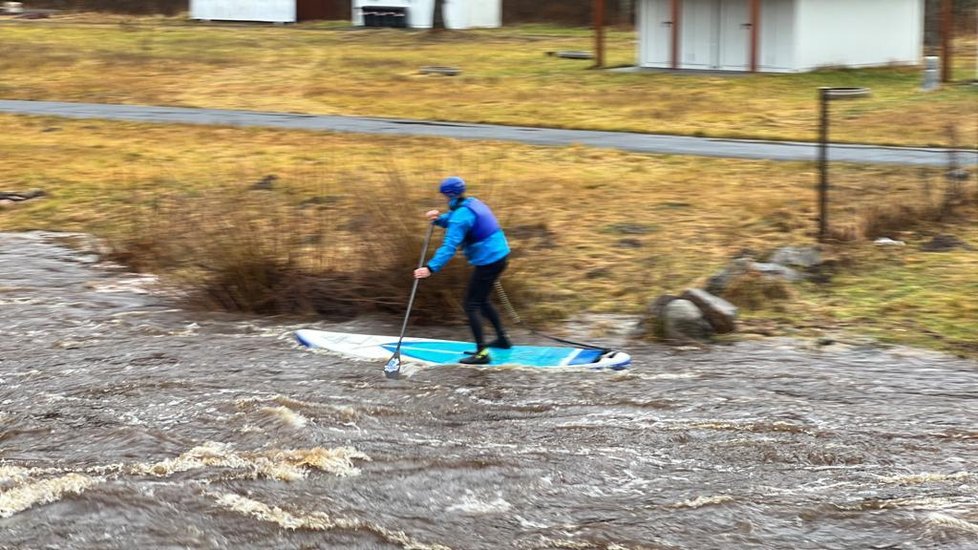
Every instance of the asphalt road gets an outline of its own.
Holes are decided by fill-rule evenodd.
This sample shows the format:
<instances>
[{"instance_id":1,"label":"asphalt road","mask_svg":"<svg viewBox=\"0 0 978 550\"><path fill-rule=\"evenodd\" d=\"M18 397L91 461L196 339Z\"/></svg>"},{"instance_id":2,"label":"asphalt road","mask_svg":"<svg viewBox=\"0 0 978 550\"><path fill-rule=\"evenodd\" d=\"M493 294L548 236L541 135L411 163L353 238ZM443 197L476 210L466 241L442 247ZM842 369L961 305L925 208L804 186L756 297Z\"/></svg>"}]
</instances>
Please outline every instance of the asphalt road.
<instances>
[{"instance_id":1,"label":"asphalt road","mask_svg":"<svg viewBox=\"0 0 978 550\"><path fill-rule=\"evenodd\" d=\"M818 147L815 143L704 138L650 134L424 121L406 119L363 117L171 107L12 100L0 100L0 113L159 123L263 127L299 130L406 136L425 136L460 139L506 141L548 146L565 146L575 144L643 153L789 161L815 161ZM949 150L933 148L887 147L855 144L832 144L828 155L831 161L876 164L891 164L940 166L948 164ZM978 164L978 150L963 150L957 157L960 164Z\"/></svg>"}]
</instances>

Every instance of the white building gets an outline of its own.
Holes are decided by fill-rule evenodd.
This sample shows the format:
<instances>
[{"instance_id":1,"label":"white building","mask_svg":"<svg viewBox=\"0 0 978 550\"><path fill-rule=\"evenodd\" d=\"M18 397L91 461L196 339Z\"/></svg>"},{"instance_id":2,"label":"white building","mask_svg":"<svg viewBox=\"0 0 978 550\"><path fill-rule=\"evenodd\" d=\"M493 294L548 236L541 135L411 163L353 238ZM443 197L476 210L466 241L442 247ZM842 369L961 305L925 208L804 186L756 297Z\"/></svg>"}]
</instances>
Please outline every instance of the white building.
<instances>
[{"instance_id":1,"label":"white building","mask_svg":"<svg viewBox=\"0 0 978 550\"><path fill-rule=\"evenodd\" d=\"M326 19L337 16L337 2L325 0L190 0L190 15L192 19L219 21L238 21L284 23L292 23L305 20Z\"/></svg>"},{"instance_id":2,"label":"white building","mask_svg":"<svg viewBox=\"0 0 978 550\"><path fill-rule=\"evenodd\" d=\"M501 0L445 0L444 7L445 26L450 29L495 28L501 26L502 16ZM434 0L353 0L353 25L365 26L364 14L383 10L383 8L392 8L405 13L406 26L413 28L431 28L433 21Z\"/></svg>"},{"instance_id":3,"label":"white building","mask_svg":"<svg viewBox=\"0 0 978 550\"><path fill-rule=\"evenodd\" d=\"M637 0L638 56L640 66L678 69L783 72L801 72L827 66L866 67L893 64L919 64L922 54L924 14L924 0Z\"/></svg>"}]
</instances>

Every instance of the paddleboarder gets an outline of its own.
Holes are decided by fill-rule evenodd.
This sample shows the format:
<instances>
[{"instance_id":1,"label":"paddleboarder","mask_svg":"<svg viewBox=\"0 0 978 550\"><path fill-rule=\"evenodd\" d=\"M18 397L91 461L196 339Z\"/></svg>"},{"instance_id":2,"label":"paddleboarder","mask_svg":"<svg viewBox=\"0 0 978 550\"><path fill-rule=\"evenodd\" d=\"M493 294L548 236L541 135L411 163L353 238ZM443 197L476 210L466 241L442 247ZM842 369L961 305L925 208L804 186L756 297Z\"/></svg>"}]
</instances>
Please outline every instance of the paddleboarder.
<instances>
[{"instance_id":1,"label":"paddleboarder","mask_svg":"<svg viewBox=\"0 0 978 550\"><path fill-rule=\"evenodd\" d=\"M489 348L509 349L511 345L507 337L498 313L490 301L490 294L495 282L506 268L510 250L505 234L490 208L477 198L465 197L466 183L461 177L454 176L443 179L438 191L447 198L449 211L445 213L433 209L424 214L435 225L446 229L442 243L426 266L416 269L413 276L417 279L426 278L440 271L454 256L458 248L462 247L466 258L474 268L464 298L464 308L476 345L476 351L459 362L467 364L488 364L491 360ZM498 337L487 344L484 340L483 317L491 323Z\"/></svg>"}]
</instances>

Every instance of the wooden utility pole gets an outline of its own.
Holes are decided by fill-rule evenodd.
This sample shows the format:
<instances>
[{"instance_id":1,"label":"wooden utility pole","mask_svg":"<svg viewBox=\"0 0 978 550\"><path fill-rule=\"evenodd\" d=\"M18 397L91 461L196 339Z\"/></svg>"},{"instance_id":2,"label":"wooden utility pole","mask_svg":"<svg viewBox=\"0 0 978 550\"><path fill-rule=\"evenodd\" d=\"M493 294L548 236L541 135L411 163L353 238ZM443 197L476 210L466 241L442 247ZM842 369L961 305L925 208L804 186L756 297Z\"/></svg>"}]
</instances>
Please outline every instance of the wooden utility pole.
<instances>
[{"instance_id":1,"label":"wooden utility pole","mask_svg":"<svg viewBox=\"0 0 978 550\"><path fill-rule=\"evenodd\" d=\"M594 16L595 38L595 61L594 68L603 68L605 64L604 61L604 26L605 4L605 0L595 0L593 4Z\"/></svg>"},{"instance_id":2,"label":"wooden utility pole","mask_svg":"<svg viewBox=\"0 0 978 550\"><path fill-rule=\"evenodd\" d=\"M941 34L942 62L941 79L943 83L951 82L952 76L953 16L953 0L943 0L941 14Z\"/></svg>"},{"instance_id":3,"label":"wooden utility pole","mask_svg":"<svg viewBox=\"0 0 978 550\"><path fill-rule=\"evenodd\" d=\"M750 7L750 29L751 33L750 38L750 70L752 73L757 72L758 68L759 44L760 18L761 0L751 0Z\"/></svg>"},{"instance_id":4,"label":"wooden utility pole","mask_svg":"<svg viewBox=\"0 0 978 550\"><path fill-rule=\"evenodd\" d=\"M679 69L680 42L681 22L681 0L671 0L671 20L670 25L672 33L671 36L671 69Z\"/></svg>"}]
</instances>

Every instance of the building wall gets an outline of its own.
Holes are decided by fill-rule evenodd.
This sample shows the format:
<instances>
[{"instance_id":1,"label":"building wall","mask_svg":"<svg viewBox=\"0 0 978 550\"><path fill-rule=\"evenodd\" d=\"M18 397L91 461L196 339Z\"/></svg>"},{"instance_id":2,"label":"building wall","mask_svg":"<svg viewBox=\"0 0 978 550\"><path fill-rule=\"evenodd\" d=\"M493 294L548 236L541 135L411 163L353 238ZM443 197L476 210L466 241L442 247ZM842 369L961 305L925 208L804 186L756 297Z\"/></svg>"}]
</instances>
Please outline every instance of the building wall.
<instances>
[{"instance_id":1,"label":"building wall","mask_svg":"<svg viewBox=\"0 0 978 550\"><path fill-rule=\"evenodd\" d=\"M296 0L191 0L190 7L190 17L194 19L213 20L273 22L288 23L296 21Z\"/></svg>"},{"instance_id":2,"label":"building wall","mask_svg":"<svg viewBox=\"0 0 978 550\"><path fill-rule=\"evenodd\" d=\"M475 27L488 27L493 28L502 26L502 4L500 0L492 1L483 0L479 1L468 1L469 13L469 25Z\"/></svg>"},{"instance_id":3,"label":"building wall","mask_svg":"<svg viewBox=\"0 0 978 550\"><path fill-rule=\"evenodd\" d=\"M884 65L892 63L917 64L921 59L923 38L924 0L796 0L795 27L796 70L805 71L827 66L863 67Z\"/></svg>"}]
</instances>

